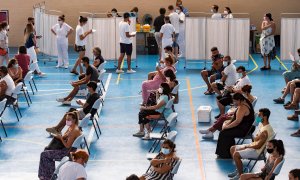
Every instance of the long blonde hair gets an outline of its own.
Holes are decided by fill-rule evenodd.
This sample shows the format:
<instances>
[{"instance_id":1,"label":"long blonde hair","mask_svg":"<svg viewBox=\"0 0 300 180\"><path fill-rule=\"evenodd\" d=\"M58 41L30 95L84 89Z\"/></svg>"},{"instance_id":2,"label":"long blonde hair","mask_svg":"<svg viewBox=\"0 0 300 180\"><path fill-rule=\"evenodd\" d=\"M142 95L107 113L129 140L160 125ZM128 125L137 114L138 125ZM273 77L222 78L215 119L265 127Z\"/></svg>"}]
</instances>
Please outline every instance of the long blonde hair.
<instances>
[{"instance_id":1,"label":"long blonde hair","mask_svg":"<svg viewBox=\"0 0 300 180\"><path fill-rule=\"evenodd\" d=\"M34 33L34 28L32 24L30 23L29 22L26 26L25 31L24 40L25 44L26 42L29 37L31 33Z\"/></svg>"}]
</instances>

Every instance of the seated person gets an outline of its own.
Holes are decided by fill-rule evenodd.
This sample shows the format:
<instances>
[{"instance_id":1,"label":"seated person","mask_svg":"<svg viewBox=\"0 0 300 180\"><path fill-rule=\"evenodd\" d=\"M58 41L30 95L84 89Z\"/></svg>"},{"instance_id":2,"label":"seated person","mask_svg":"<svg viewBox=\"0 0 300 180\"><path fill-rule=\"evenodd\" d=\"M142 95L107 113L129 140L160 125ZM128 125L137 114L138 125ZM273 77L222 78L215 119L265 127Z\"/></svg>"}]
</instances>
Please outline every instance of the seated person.
<instances>
[{"instance_id":1,"label":"seated person","mask_svg":"<svg viewBox=\"0 0 300 180\"><path fill-rule=\"evenodd\" d=\"M231 146L235 145L235 138L242 137L244 137L249 131L254 121L254 111L251 102L244 97L241 93L235 93L233 96L233 102L237 107L237 109L234 114L233 118L229 121L225 121L223 124L222 130L220 131L218 140L217 144L216 153L217 154L219 158L231 158L230 150Z\"/></svg>"},{"instance_id":2,"label":"seated person","mask_svg":"<svg viewBox=\"0 0 300 180\"><path fill-rule=\"evenodd\" d=\"M283 74L286 84L291 81L297 78L300 78L300 63L299 65L297 61L293 61L293 63L290 71L287 71L283 73ZM300 58L300 47L297 51Z\"/></svg>"},{"instance_id":3,"label":"seated person","mask_svg":"<svg viewBox=\"0 0 300 180\"><path fill-rule=\"evenodd\" d=\"M286 106L290 105L290 104L293 99L293 96L296 88L300 88L300 79L297 78L297 79L292 80L287 83L286 87L283 91L283 95L282 96L278 98L273 100L276 104L284 104L285 107ZM289 93L291 96L291 101L288 101L285 105L284 102L285 104L285 98Z\"/></svg>"},{"instance_id":4,"label":"seated person","mask_svg":"<svg viewBox=\"0 0 300 180\"><path fill-rule=\"evenodd\" d=\"M150 139L150 134L151 130L150 123L150 119L146 116L153 115L162 115L163 110L164 112L163 116L166 118L172 113L172 109L168 109L164 111L166 105L170 99L171 98L170 96L171 90L168 84L166 83L162 83L160 87L157 91L159 94L156 105L150 106L141 106L139 114L139 122L138 122L140 127L139 132L138 132L132 135L136 137L145 137L142 139ZM146 135L144 131L144 126L146 127L147 131Z\"/></svg>"},{"instance_id":5,"label":"seated person","mask_svg":"<svg viewBox=\"0 0 300 180\"><path fill-rule=\"evenodd\" d=\"M4 66L0 66L0 75L1 79L0 80L0 100L4 100L2 99L6 98L10 99L15 88L15 84L13 80L8 73L8 69Z\"/></svg>"},{"instance_id":6,"label":"seated person","mask_svg":"<svg viewBox=\"0 0 300 180\"><path fill-rule=\"evenodd\" d=\"M290 171L289 174L289 180L300 180L300 169L294 169Z\"/></svg>"},{"instance_id":7,"label":"seated person","mask_svg":"<svg viewBox=\"0 0 300 180\"><path fill-rule=\"evenodd\" d=\"M201 71L201 75L207 86L207 91L203 94L208 95L212 95L213 93L213 89L212 91L211 84L216 81L215 80L223 78L221 73L223 70L224 69L223 64L223 55L220 54L216 46L211 49L212 55L212 66L211 70L203 70Z\"/></svg>"},{"instance_id":8,"label":"seated person","mask_svg":"<svg viewBox=\"0 0 300 180\"><path fill-rule=\"evenodd\" d=\"M220 111L220 114L215 117L216 119L225 113L225 107L231 104L232 104L232 98L231 94L237 92L242 93L240 89L246 85L247 85L251 84L249 78L245 69L245 67L241 66L240 65L237 69L237 73L238 73L240 78L237 80L234 86L229 86L225 88L222 94L222 95L216 97L217 99L217 104Z\"/></svg>"},{"instance_id":9,"label":"seated person","mask_svg":"<svg viewBox=\"0 0 300 180\"><path fill-rule=\"evenodd\" d=\"M81 150L81 149L74 152L69 153L71 154L72 161L69 161L62 165L60 169L59 168L58 180L83 180L87 179L87 174L85 168L85 166L89 158L89 154L84 150Z\"/></svg>"},{"instance_id":10,"label":"seated person","mask_svg":"<svg viewBox=\"0 0 300 180\"><path fill-rule=\"evenodd\" d=\"M225 67L223 71L222 72L222 77L219 83L213 82L211 85L212 90L219 95L221 95L221 90L228 89L226 88L234 86L238 78L235 65L233 64L234 62L232 61L230 56L225 56L223 59L223 66Z\"/></svg>"},{"instance_id":11,"label":"seated person","mask_svg":"<svg viewBox=\"0 0 300 180\"><path fill-rule=\"evenodd\" d=\"M86 69L86 74L82 74L79 76L79 80L71 83L71 84L73 87L73 89L67 97L57 99L58 102L62 102L62 104L67 105L71 105L71 102L78 92L78 91L82 89L86 89L86 84L91 81L97 82L99 74L97 69L92 65L90 65L88 57L83 57L81 61L83 65Z\"/></svg>"},{"instance_id":12,"label":"seated person","mask_svg":"<svg viewBox=\"0 0 300 180\"><path fill-rule=\"evenodd\" d=\"M213 139L214 135L214 132L218 130L221 131L222 129L223 123L228 120L231 120L233 117L235 110L236 112L236 107L231 107L233 108L229 109L227 113L218 117L212 126L206 130L201 130L199 131L202 135L203 134L205 135L201 137L204 139ZM255 98L251 95L251 91L252 87L251 85L245 85L242 89L242 93L252 104Z\"/></svg>"},{"instance_id":13,"label":"seated person","mask_svg":"<svg viewBox=\"0 0 300 180\"><path fill-rule=\"evenodd\" d=\"M128 180L140 180L138 176L134 174L133 174L129 176L125 179Z\"/></svg>"},{"instance_id":14,"label":"seated person","mask_svg":"<svg viewBox=\"0 0 300 180\"><path fill-rule=\"evenodd\" d=\"M176 146L172 141L167 139L162 143L161 148L161 152L153 159L152 159L150 163L151 167L147 173L140 177L140 180L148 180L157 179L161 180L172 179L172 175L171 174L172 170L175 166L179 160L180 159L176 156L175 151Z\"/></svg>"},{"instance_id":15,"label":"seated person","mask_svg":"<svg viewBox=\"0 0 300 180\"><path fill-rule=\"evenodd\" d=\"M150 94L150 92L149 91L158 89L161 83L166 82L166 78L168 75L166 74L171 74L171 70L174 75L175 70L176 71L174 67L172 66L173 60L171 57L166 57L165 60L165 66L164 68L156 67L157 72L156 73L153 79L154 80L148 80L143 82L142 85L142 95L143 103L141 104L146 104L148 98ZM170 71L168 71L169 69Z\"/></svg>"},{"instance_id":16,"label":"seated person","mask_svg":"<svg viewBox=\"0 0 300 180\"><path fill-rule=\"evenodd\" d=\"M93 50L93 54L95 58L94 63L93 61L93 66L98 69L100 65L104 62L104 59L101 54L101 49L99 47L95 47Z\"/></svg>"},{"instance_id":17,"label":"seated person","mask_svg":"<svg viewBox=\"0 0 300 180\"><path fill-rule=\"evenodd\" d=\"M260 123L258 127L259 128L258 132L255 137L253 142L249 144L237 145L231 147L230 151L233 158L235 162L237 169L238 170L228 175L229 177L234 179L238 179L243 172L243 165L241 159L246 159L250 158L257 159L258 157L264 149L265 147L267 142L271 140L274 136L274 132L272 127L269 123L270 110L266 108L264 108L259 110L259 113L256 119L256 123Z\"/></svg>"},{"instance_id":18,"label":"seated person","mask_svg":"<svg viewBox=\"0 0 300 180\"><path fill-rule=\"evenodd\" d=\"M294 114L290 116L287 117L288 120L297 121L299 120L298 116L299 112L299 108L300 96L300 88L296 88L294 92L292 102L289 104L283 107L288 110L293 110L291 109L295 110Z\"/></svg>"},{"instance_id":19,"label":"seated person","mask_svg":"<svg viewBox=\"0 0 300 180\"><path fill-rule=\"evenodd\" d=\"M60 159L68 155L71 150L72 152L72 145L76 138L80 136L81 132L78 126L78 120L77 113L73 112L69 112L66 117L66 121L65 121L68 128L66 131L63 135L57 134L55 135L50 143L41 154L40 157L39 169L38 174L39 179L42 180L50 179L55 170L55 161L52 159Z\"/></svg>"},{"instance_id":20,"label":"seated person","mask_svg":"<svg viewBox=\"0 0 300 180\"><path fill-rule=\"evenodd\" d=\"M87 86L89 93L86 102L81 101L83 100L79 100L75 101L82 107L75 110L78 114L78 119L81 120L86 116L86 114L90 113L95 102L99 99L99 95L95 92L97 88L97 83L93 81L90 81L87 85ZM46 131L53 134L57 134L61 132L64 127L65 127L66 123L65 118L66 120L66 114L62 119L56 126L49 128L46 129Z\"/></svg>"},{"instance_id":21,"label":"seated person","mask_svg":"<svg viewBox=\"0 0 300 180\"><path fill-rule=\"evenodd\" d=\"M22 70L22 77L24 78L29 70L30 58L31 57L27 55L27 50L25 46L20 46L19 49L19 54L15 55L15 59L17 60L19 65Z\"/></svg>"},{"instance_id":22,"label":"seated person","mask_svg":"<svg viewBox=\"0 0 300 180\"><path fill-rule=\"evenodd\" d=\"M276 178L275 177L271 175L273 174L274 170L279 163L283 160L285 153L283 142L280 140L273 139L273 140L268 141L267 145L266 146L267 152L270 154L267 160L265 165L261 170L261 172L257 173L246 173L241 175L240 180L254 180L252 179L259 180L273 180Z\"/></svg>"},{"instance_id":23,"label":"seated person","mask_svg":"<svg viewBox=\"0 0 300 180\"><path fill-rule=\"evenodd\" d=\"M11 77L16 85L17 84L20 82L22 82L23 79L22 74L22 70L18 63L19 62L15 59L11 59L8 64L7 69L8 67L8 72Z\"/></svg>"}]
</instances>

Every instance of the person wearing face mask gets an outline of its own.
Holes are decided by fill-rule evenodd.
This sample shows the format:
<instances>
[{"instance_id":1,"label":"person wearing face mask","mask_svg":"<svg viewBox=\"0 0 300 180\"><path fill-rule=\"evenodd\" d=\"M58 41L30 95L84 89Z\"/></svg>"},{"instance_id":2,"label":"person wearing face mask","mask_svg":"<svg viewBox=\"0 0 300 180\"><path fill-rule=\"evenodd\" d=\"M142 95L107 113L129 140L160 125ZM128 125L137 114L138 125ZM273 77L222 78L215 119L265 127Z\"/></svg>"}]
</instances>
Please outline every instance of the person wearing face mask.
<instances>
[{"instance_id":1,"label":"person wearing face mask","mask_svg":"<svg viewBox=\"0 0 300 180\"><path fill-rule=\"evenodd\" d=\"M60 67L64 66L65 69L67 69L69 65L68 54L68 39L69 35L73 32L73 28L71 27L66 23L65 22L65 17L66 16L62 15L58 17L58 23L54 25L51 29L51 32L56 36L57 42L58 61L56 68L60 68Z\"/></svg>"},{"instance_id":2,"label":"person wearing face mask","mask_svg":"<svg viewBox=\"0 0 300 180\"><path fill-rule=\"evenodd\" d=\"M253 180L251 179L260 180L274 180L275 178L275 176L273 176L273 173L278 164L282 161L285 155L285 149L282 140L273 139L273 140L268 141L266 145L266 149L269 154L269 156L264 166L259 173L246 173L241 175L240 180Z\"/></svg>"},{"instance_id":3,"label":"person wearing face mask","mask_svg":"<svg viewBox=\"0 0 300 180\"><path fill-rule=\"evenodd\" d=\"M221 19L222 18L222 14L218 12L219 6L217 5L213 5L211 8L211 13L213 13L211 17L213 19Z\"/></svg>"},{"instance_id":4,"label":"person wearing face mask","mask_svg":"<svg viewBox=\"0 0 300 180\"><path fill-rule=\"evenodd\" d=\"M86 84L91 81L97 82L98 81L99 73L97 69L92 65L90 65L90 61L88 57L84 57L81 59L82 67L83 65L86 69L86 73L79 76L79 80L70 83L73 87L73 89L67 97L62 98L58 98L57 101L60 102L65 105L71 105L71 102L76 95L79 91L79 90L83 90L87 89Z\"/></svg>"},{"instance_id":5,"label":"person wearing face mask","mask_svg":"<svg viewBox=\"0 0 300 180\"><path fill-rule=\"evenodd\" d=\"M22 78L24 78L29 70L30 58L27 54L27 50L25 46L20 46L18 52L19 53L15 55L15 59L16 59L19 65L22 70Z\"/></svg>"},{"instance_id":6,"label":"person wearing face mask","mask_svg":"<svg viewBox=\"0 0 300 180\"><path fill-rule=\"evenodd\" d=\"M229 7L225 7L224 12L223 18L230 19L234 18L233 17L231 9Z\"/></svg>"},{"instance_id":7,"label":"person wearing face mask","mask_svg":"<svg viewBox=\"0 0 300 180\"><path fill-rule=\"evenodd\" d=\"M214 132L218 130L219 131L221 131L224 122L233 118L234 112L236 111L236 107L232 106L227 112L228 113L223 114L218 117L219 116L216 116L216 120L213 125L209 128L204 130L200 130L199 133L204 135L201 137L204 139L210 139L210 140L214 138ZM242 87L241 92L252 104L255 98L251 95L251 91L252 87L251 85L244 85L246 86ZM233 96L227 97L231 99L231 104L232 102L232 97ZM218 104L220 107L219 103L218 101Z\"/></svg>"},{"instance_id":8,"label":"person wearing face mask","mask_svg":"<svg viewBox=\"0 0 300 180\"><path fill-rule=\"evenodd\" d=\"M59 134L51 134L53 135L53 139L41 154L40 157L38 176L40 180L43 180L50 179L55 169L55 161L52 160L55 159L60 159L68 155L71 150L72 152L72 145L76 138L81 135L81 131L78 126L78 118L77 113L73 112L69 112L66 116L66 120L65 122L68 127L68 128L63 135Z\"/></svg>"},{"instance_id":9,"label":"person wearing face mask","mask_svg":"<svg viewBox=\"0 0 300 180\"><path fill-rule=\"evenodd\" d=\"M87 174L85 168L87 162L89 158L89 155L87 151L83 150L80 149L75 152L71 152L70 154L72 158L72 161L69 161L62 165L60 169L59 168L59 172L57 180L83 180L87 179Z\"/></svg>"},{"instance_id":10,"label":"person wearing face mask","mask_svg":"<svg viewBox=\"0 0 300 180\"><path fill-rule=\"evenodd\" d=\"M175 37L175 30L174 26L170 23L170 18L169 16L165 16L164 19L165 24L161 27L160 33L160 37L162 40L162 47L161 45L162 49L163 49L168 46L169 46L173 47L172 46L174 39L173 37ZM166 57L165 53L161 53L161 57L159 58L164 59Z\"/></svg>"},{"instance_id":11,"label":"person wearing face mask","mask_svg":"<svg viewBox=\"0 0 300 180\"><path fill-rule=\"evenodd\" d=\"M182 12L185 14L185 17L189 17L189 15L190 17L189 12L187 8L183 6L182 0L177 0L176 2L176 6L182 6L183 8Z\"/></svg>"},{"instance_id":12,"label":"person wearing face mask","mask_svg":"<svg viewBox=\"0 0 300 180\"><path fill-rule=\"evenodd\" d=\"M175 56L176 62L177 60L179 48L178 41L179 33L180 19L179 15L175 10L173 5L169 5L171 6L168 6L168 9L170 13L169 15L170 19L170 22L173 26L175 30L175 35L173 35L173 44L172 42L173 51Z\"/></svg>"},{"instance_id":13,"label":"person wearing face mask","mask_svg":"<svg viewBox=\"0 0 300 180\"><path fill-rule=\"evenodd\" d=\"M290 171L289 174L289 180L300 180L300 169L294 169Z\"/></svg>"},{"instance_id":14,"label":"person wearing face mask","mask_svg":"<svg viewBox=\"0 0 300 180\"><path fill-rule=\"evenodd\" d=\"M172 175L171 172L179 160L179 157L176 156L175 150L176 146L175 143L170 140L167 139L162 143L160 152L155 158L151 160L150 164L151 166L148 172L139 178L141 179L139 180L147 180L158 179L163 180L172 179Z\"/></svg>"},{"instance_id":15,"label":"person wearing face mask","mask_svg":"<svg viewBox=\"0 0 300 180\"><path fill-rule=\"evenodd\" d=\"M22 70L18 63L19 62L15 59L11 59L8 64L7 69L8 67L8 72L11 77L16 85L17 84L20 82L22 82L23 78L22 77Z\"/></svg>"},{"instance_id":16,"label":"person wearing face mask","mask_svg":"<svg viewBox=\"0 0 300 180\"><path fill-rule=\"evenodd\" d=\"M211 86L212 90L219 95L221 95L221 90L223 90L235 85L236 82L238 78L238 74L237 74L235 65L234 64L235 60L231 60L231 57L229 56L225 56L223 59L223 66L225 67L223 71L222 72L222 77L219 83L216 82L212 83Z\"/></svg>"},{"instance_id":17,"label":"person wearing face mask","mask_svg":"<svg viewBox=\"0 0 300 180\"><path fill-rule=\"evenodd\" d=\"M140 107L139 118L138 125L139 123L139 130L137 133L133 134L133 136L138 137L143 137L143 139L150 139L150 134L151 130L149 116L152 115L158 115L162 116L162 112L164 112L163 116L167 118L172 112L172 110L171 109L167 109L164 111L166 105L170 98L171 89L167 83L161 83L161 84L157 91L157 100L156 105L151 106L147 106L143 105ZM147 131L145 134L144 130L144 128L145 126Z\"/></svg>"},{"instance_id":18,"label":"person wearing face mask","mask_svg":"<svg viewBox=\"0 0 300 180\"><path fill-rule=\"evenodd\" d=\"M164 68L160 68L159 66L156 67L156 71L154 76L153 79L144 81L142 84L142 97L143 101L142 104L146 104L148 98L150 94L149 90L150 91L153 90L157 90L159 87L161 83L166 82L166 74L165 76L166 71L170 70L174 73L176 70L173 66L173 59L170 57L166 57L165 60L165 66Z\"/></svg>"},{"instance_id":19,"label":"person wearing face mask","mask_svg":"<svg viewBox=\"0 0 300 180\"><path fill-rule=\"evenodd\" d=\"M160 14L159 16L155 18L153 25L155 30L155 34L154 35L158 46L159 52L159 60L161 59L162 55L161 56L162 52L162 40L160 36L160 32L161 28L165 23L164 21L166 10L165 8L160 8L159 12Z\"/></svg>"},{"instance_id":20,"label":"person wearing face mask","mask_svg":"<svg viewBox=\"0 0 300 180\"><path fill-rule=\"evenodd\" d=\"M122 16L118 14L118 12L116 8L113 8L111 11L111 17L122 17Z\"/></svg>"},{"instance_id":21,"label":"person wearing face mask","mask_svg":"<svg viewBox=\"0 0 300 180\"><path fill-rule=\"evenodd\" d=\"M8 26L7 22L3 22L1 23L0 24L0 66L3 65L3 61L6 61L6 64L8 64L9 56L8 39L8 34L7 32L9 27Z\"/></svg>"},{"instance_id":22,"label":"person wearing face mask","mask_svg":"<svg viewBox=\"0 0 300 180\"><path fill-rule=\"evenodd\" d=\"M182 7L181 5L176 7L176 11L179 15L179 34L178 38L179 52L180 50L179 55L180 53L181 57L185 57L185 14L183 12L183 5Z\"/></svg>"},{"instance_id":23,"label":"person wearing face mask","mask_svg":"<svg viewBox=\"0 0 300 180\"><path fill-rule=\"evenodd\" d=\"M223 125L222 129L219 134L216 151L215 153L218 155L218 158L231 158L230 150L231 146L235 145L235 138L238 137L244 137L250 129L255 119L254 118L254 110L250 101L245 98L241 93L234 93L232 99L233 97L233 103L237 108L234 114L232 119L223 123Z\"/></svg>"},{"instance_id":24,"label":"person wearing face mask","mask_svg":"<svg viewBox=\"0 0 300 180\"><path fill-rule=\"evenodd\" d=\"M101 54L101 49L99 47L95 47L93 50L93 54L95 58L93 64L94 67L98 69L98 68L104 61L104 59Z\"/></svg>"},{"instance_id":25,"label":"person wearing face mask","mask_svg":"<svg viewBox=\"0 0 300 180\"><path fill-rule=\"evenodd\" d=\"M79 19L79 23L76 28L75 43L75 51L79 53L79 56L72 70L71 69L71 73L78 75L79 74L77 71L77 66L79 66L80 72L81 75L83 73L83 69L81 65L81 60L85 55L85 51L86 51L85 47L87 43L87 41L86 37L92 33L93 32L91 28L90 30L85 32L83 27L85 26L88 20L86 17L80 16Z\"/></svg>"},{"instance_id":26,"label":"person wearing face mask","mask_svg":"<svg viewBox=\"0 0 300 180\"><path fill-rule=\"evenodd\" d=\"M139 10L138 7L134 7L130 12L130 17L136 17L136 23L139 24L138 15Z\"/></svg>"},{"instance_id":27,"label":"person wearing face mask","mask_svg":"<svg viewBox=\"0 0 300 180\"><path fill-rule=\"evenodd\" d=\"M12 78L11 77L8 73L8 71L7 67L4 66L0 66L0 78L1 76L0 83L0 98L1 102L4 98L10 99L12 98L11 96L15 88L15 84Z\"/></svg>"},{"instance_id":28,"label":"person wearing face mask","mask_svg":"<svg viewBox=\"0 0 300 180\"><path fill-rule=\"evenodd\" d=\"M275 46L275 42L274 35L276 30L276 26L275 22L274 22L271 14L269 13L268 13L264 15L263 21L261 26L262 32L260 40L261 55L263 56L264 62L264 66L259 69L264 70L271 70L271 65L270 67L271 59L275 59L276 53Z\"/></svg>"},{"instance_id":29,"label":"person wearing face mask","mask_svg":"<svg viewBox=\"0 0 300 180\"><path fill-rule=\"evenodd\" d=\"M230 150L231 156L233 157L237 169L232 173L228 174L228 176L234 180L239 179L241 175L243 172L243 168L242 159L248 159L250 158L257 159L258 157L264 149L266 145L267 142L271 140L274 136L274 131L272 127L269 123L269 118L271 113L269 109L265 108L261 108L263 109L259 109L259 113L257 117L256 118L255 123L258 124L258 129L259 129L255 137L253 142L249 144L237 145L231 147Z\"/></svg>"},{"instance_id":30,"label":"person wearing face mask","mask_svg":"<svg viewBox=\"0 0 300 180\"><path fill-rule=\"evenodd\" d=\"M295 59L297 58L294 57L292 66L290 70L285 72L282 74L284 78L286 85L291 81L300 77L300 66L299 62L300 57L300 48L298 49L297 50L298 56L299 58Z\"/></svg>"}]
</instances>

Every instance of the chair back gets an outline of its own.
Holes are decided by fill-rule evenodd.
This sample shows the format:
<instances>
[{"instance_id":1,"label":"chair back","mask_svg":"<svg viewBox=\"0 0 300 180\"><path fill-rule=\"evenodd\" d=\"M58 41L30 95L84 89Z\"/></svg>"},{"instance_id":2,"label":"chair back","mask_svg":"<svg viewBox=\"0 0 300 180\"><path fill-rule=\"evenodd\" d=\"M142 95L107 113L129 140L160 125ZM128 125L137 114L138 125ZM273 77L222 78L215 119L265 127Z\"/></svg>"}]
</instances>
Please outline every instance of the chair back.
<instances>
[{"instance_id":1,"label":"chair back","mask_svg":"<svg viewBox=\"0 0 300 180\"><path fill-rule=\"evenodd\" d=\"M82 143L84 138L84 134L82 133L81 135L76 138L72 145L72 148L74 148L78 149L82 146L80 146Z\"/></svg>"},{"instance_id":2,"label":"chair back","mask_svg":"<svg viewBox=\"0 0 300 180\"><path fill-rule=\"evenodd\" d=\"M105 71L105 66L107 62L108 61L104 61L103 63L99 65L98 70L100 73Z\"/></svg>"},{"instance_id":3,"label":"chair back","mask_svg":"<svg viewBox=\"0 0 300 180\"><path fill-rule=\"evenodd\" d=\"M172 107L174 103L175 98L173 95L172 97L167 103L165 107L165 109L169 109L172 108Z\"/></svg>"},{"instance_id":4,"label":"chair back","mask_svg":"<svg viewBox=\"0 0 300 180\"><path fill-rule=\"evenodd\" d=\"M38 65L37 62L33 62L35 63L31 63L30 67L30 71L35 71L36 70Z\"/></svg>"},{"instance_id":5,"label":"chair back","mask_svg":"<svg viewBox=\"0 0 300 180\"><path fill-rule=\"evenodd\" d=\"M89 113L80 121L79 126L81 128L87 127L90 119L91 114Z\"/></svg>"},{"instance_id":6,"label":"chair back","mask_svg":"<svg viewBox=\"0 0 300 180\"><path fill-rule=\"evenodd\" d=\"M177 131L172 131L168 133L166 139L168 139L172 141L172 142L176 142L175 141L177 135Z\"/></svg>"},{"instance_id":7,"label":"chair back","mask_svg":"<svg viewBox=\"0 0 300 180\"><path fill-rule=\"evenodd\" d=\"M0 117L1 117L5 109L7 100L5 97L0 103Z\"/></svg>"},{"instance_id":8,"label":"chair back","mask_svg":"<svg viewBox=\"0 0 300 180\"><path fill-rule=\"evenodd\" d=\"M178 94L178 90L179 90L180 83L178 81L178 83L173 89L171 93L171 94L175 95Z\"/></svg>"},{"instance_id":9,"label":"chair back","mask_svg":"<svg viewBox=\"0 0 300 180\"><path fill-rule=\"evenodd\" d=\"M278 164L277 165L274 170L273 172L273 176L274 174L275 176L279 174L285 161L284 157L281 162Z\"/></svg>"},{"instance_id":10,"label":"chair back","mask_svg":"<svg viewBox=\"0 0 300 180\"><path fill-rule=\"evenodd\" d=\"M101 81L104 79L105 72L103 71L101 72L99 72L98 80Z\"/></svg>"},{"instance_id":11,"label":"chair back","mask_svg":"<svg viewBox=\"0 0 300 180\"><path fill-rule=\"evenodd\" d=\"M23 80L26 81L31 81L33 75L33 71L28 71Z\"/></svg>"},{"instance_id":12,"label":"chair back","mask_svg":"<svg viewBox=\"0 0 300 180\"><path fill-rule=\"evenodd\" d=\"M92 107L92 109L97 109L97 112L99 110L101 103L101 99L100 98L102 97L99 97L94 103Z\"/></svg>"},{"instance_id":13,"label":"chair back","mask_svg":"<svg viewBox=\"0 0 300 180\"><path fill-rule=\"evenodd\" d=\"M171 173L174 177L175 174L177 174L179 168L182 160L183 159L179 159L176 164L173 168L171 172Z\"/></svg>"},{"instance_id":14,"label":"chair back","mask_svg":"<svg viewBox=\"0 0 300 180\"><path fill-rule=\"evenodd\" d=\"M13 91L11 96L14 98L17 98L17 95L23 92L21 92L23 85L22 81L21 83L20 81L16 86L14 90Z\"/></svg>"},{"instance_id":15,"label":"chair back","mask_svg":"<svg viewBox=\"0 0 300 180\"><path fill-rule=\"evenodd\" d=\"M258 98L257 96L254 96L254 99L252 103L252 107L254 108L257 102Z\"/></svg>"},{"instance_id":16,"label":"chair back","mask_svg":"<svg viewBox=\"0 0 300 180\"><path fill-rule=\"evenodd\" d=\"M63 157L56 168L54 172L54 174L58 175L59 174L59 170L61 167L63 165L67 162L69 161L69 157L68 156L64 156L66 157Z\"/></svg>"},{"instance_id":17,"label":"chair back","mask_svg":"<svg viewBox=\"0 0 300 180\"><path fill-rule=\"evenodd\" d=\"M166 120L168 123L168 125L166 126L170 127L176 122L178 115L176 112L174 112L170 114L166 119Z\"/></svg>"}]
</instances>

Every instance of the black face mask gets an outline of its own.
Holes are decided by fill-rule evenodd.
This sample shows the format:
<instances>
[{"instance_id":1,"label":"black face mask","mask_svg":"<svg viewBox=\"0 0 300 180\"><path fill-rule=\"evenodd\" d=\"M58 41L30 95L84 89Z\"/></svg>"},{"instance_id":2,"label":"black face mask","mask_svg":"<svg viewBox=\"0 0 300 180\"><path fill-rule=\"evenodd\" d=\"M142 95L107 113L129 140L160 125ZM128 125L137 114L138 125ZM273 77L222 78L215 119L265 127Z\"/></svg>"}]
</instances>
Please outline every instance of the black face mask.
<instances>
[{"instance_id":1,"label":"black face mask","mask_svg":"<svg viewBox=\"0 0 300 180\"><path fill-rule=\"evenodd\" d=\"M269 154L273 153L274 149L266 149Z\"/></svg>"}]
</instances>

